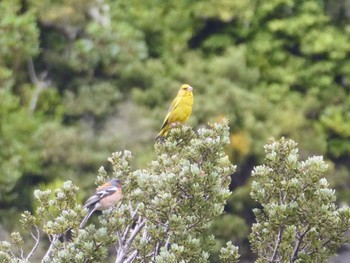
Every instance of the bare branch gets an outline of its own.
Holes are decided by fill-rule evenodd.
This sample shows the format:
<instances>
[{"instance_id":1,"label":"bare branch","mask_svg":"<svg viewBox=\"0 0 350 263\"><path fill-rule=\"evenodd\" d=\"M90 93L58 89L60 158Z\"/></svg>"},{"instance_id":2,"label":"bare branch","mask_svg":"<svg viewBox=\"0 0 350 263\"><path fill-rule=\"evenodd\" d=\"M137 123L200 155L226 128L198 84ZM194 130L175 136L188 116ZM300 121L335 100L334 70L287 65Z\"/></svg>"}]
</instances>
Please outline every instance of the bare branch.
<instances>
[{"instance_id":1,"label":"bare branch","mask_svg":"<svg viewBox=\"0 0 350 263\"><path fill-rule=\"evenodd\" d=\"M30 103L29 109L31 113L35 110L37 102L39 98L40 93L51 85L51 81L46 79L47 75L47 72L44 72L40 78L41 79L38 78L34 67L33 60L30 58L27 63L28 67L28 70L31 81L35 87Z\"/></svg>"},{"instance_id":2,"label":"bare branch","mask_svg":"<svg viewBox=\"0 0 350 263\"><path fill-rule=\"evenodd\" d=\"M138 220L138 221L130 236L123 246L118 249L118 254L115 263L120 263L125 262L125 259L128 252L133 241L136 236L142 229L145 225L145 220L144 222L140 216ZM121 241L123 242L126 240L124 239Z\"/></svg>"},{"instance_id":3,"label":"bare branch","mask_svg":"<svg viewBox=\"0 0 350 263\"><path fill-rule=\"evenodd\" d=\"M139 208L137 207L135 211L131 214L132 218L131 216L132 220L135 220L137 215L138 215L138 212Z\"/></svg>"},{"instance_id":4,"label":"bare branch","mask_svg":"<svg viewBox=\"0 0 350 263\"><path fill-rule=\"evenodd\" d=\"M168 250L168 247L170 243L170 235L169 235L165 244L166 249Z\"/></svg>"},{"instance_id":5,"label":"bare branch","mask_svg":"<svg viewBox=\"0 0 350 263\"><path fill-rule=\"evenodd\" d=\"M153 253L153 260L155 263L156 256L158 255L160 247L160 243L158 241L154 250L155 251L151 253Z\"/></svg>"},{"instance_id":6,"label":"bare branch","mask_svg":"<svg viewBox=\"0 0 350 263\"><path fill-rule=\"evenodd\" d=\"M133 210L130 202L129 205L130 213L132 220L136 220L137 214L138 216L138 210L140 209L136 208L136 210ZM124 243L130 231L131 225L130 223L126 228L123 234L122 239L123 241L122 242Z\"/></svg>"},{"instance_id":7,"label":"bare branch","mask_svg":"<svg viewBox=\"0 0 350 263\"><path fill-rule=\"evenodd\" d=\"M30 233L33 239L36 241L35 244L32 249L29 253L26 258L26 260L30 260L29 259L33 254L37 248L39 244L40 240L40 232L38 226L35 225L36 234L35 236L32 232Z\"/></svg>"},{"instance_id":8,"label":"bare branch","mask_svg":"<svg viewBox=\"0 0 350 263\"><path fill-rule=\"evenodd\" d=\"M322 247L326 247L324 246L328 245L328 243L329 243L333 240L329 239L323 243L322 246Z\"/></svg>"},{"instance_id":9,"label":"bare branch","mask_svg":"<svg viewBox=\"0 0 350 263\"><path fill-rule=\"evenodd\" d=\"M47 262L49 261L52 250L54 247L60 235L53 235L53 238L51 240L50 245L46 253L43 258L43 262Z\"/></svg>"},{"instance_id":10,"label":"bare branch","mask_svg":"<svg viewBox=\"0 0 350 263\"><path fill-rule=\"evenodd\" d=\"M129 247L133 241L136 236L141 230L145 225L145 221L142 221L139 225L135 227L135 228L125 245L126 248L130 248Z\"/></svg>"},{"instance_id":11,"label":"bare branch","mask_svg":"<svg viewBox=\"0 0 350 263\"><path fill-rule=\"evenodd\" d=\"M130 215L133 215L133 210L131 202L129 202L129 205Z\"/></svg>"},{"instance_id":12,"label":"bare branch","mask_svg":"<svg viewBox=\"0 0 350 263\"><path fill-rule=\"evenodd\" d=\"M131 224L129 224L126 228L123 234L122 239L123 244L126 239L129 233L131 228Z\"/></svg>"},{"instance_id":13,"label":"bare branch","mask_svg":"<svg viewBox=\"0 0 350 263\"><path fill-rule=\"evenodd\" d=\"M308 225L304 232L298 237L297 236L297 241L294 247L293 252L291 256L290 262L295 262L297 260L299 249L304 237L309 230L311 229L310 225Z\"/></svg>"},{"instance_id":14,"label":"bare branch","mask_svg":"<svg viewBox=\"0 0 350 263\"><path fill-rule=\"evenodd\" d=\"M33 60L30 58L27 63L28 67L28 70L31 81L34 85L37 85L38 83L39 82L37 77L36 74L34 67Z\"/></svg>"},{"instance_id":15,"label":"bare branch","mask_svg":"<svg viewBox=\"0 0 350 263\"><path fill-rule=\"evenodd\" d=\"M116 231L118 238L118 249L117 250L122 247L122 242L123 244L122 239L121 235L119 231Z\"/></svg>"},{"instance_id":16,"label":"bare branch","mask_svg":"<svg viewBox=\"0 0 350 263\"><path fill-rule=\"evenodd\" d=\"M13 258L16 258L16 256L12 250L10 248L9 251Z\"/></svg>"},{"instance_id":17,"label":"bare branch","mask_svg":"<svg viewBox=\"0 0 350 263\"><path fill-rule=\"evenodd\" d=\"M276 259L278 251L278 249L281 243L281 241L283 230L281 226L280 225L277 238L275 246L274 251L269 262L274 262Z\"/></svg>"},{"instance_id":18,"label":"bare branch","mask_svg":"<svg viewBox=\"0 0 350 263\"><path fill-rule=\"evenodd\" d=\"M138 250L136 250L123 262L128 263L130 263L134 261L134 260L137 256L138 252Z\"/></svg>"},{"instance_id":19,"label":"bare branch","mask_svg":"<svg viewBox=\"0 0 350 263\"><path fill-rule=\"evenodd\" d=\"M21 259L24 259L24 252L22 248L18 249L20 250L20 253Z\"/></svg>"}]
</instances>

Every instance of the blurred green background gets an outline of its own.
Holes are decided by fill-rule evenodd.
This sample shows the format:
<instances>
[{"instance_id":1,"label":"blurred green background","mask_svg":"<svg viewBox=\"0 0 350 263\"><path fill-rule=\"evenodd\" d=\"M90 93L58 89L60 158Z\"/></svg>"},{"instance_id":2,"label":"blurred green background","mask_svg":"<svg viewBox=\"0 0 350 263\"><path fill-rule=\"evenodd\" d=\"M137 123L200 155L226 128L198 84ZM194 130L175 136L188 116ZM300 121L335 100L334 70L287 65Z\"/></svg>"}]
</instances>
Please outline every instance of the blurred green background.
<instances>
[{"instance_id":1,"label":"blurred green background","mask_svg":"<svg viewBox=\"0 0 350 263\"><path fill-rule=\"evenodd\" d=\"M133 151L135 168L143 168L154 157L153 144L170 102L183 82L194 87L195 105L189 124L199 129L211 121L229 120L231 129L231 142L226 151L239 170L232 176L232 195L226 208L227 213L213 225L213 232L218 238L218 247L230 240L240 247L242 258L249 261L255 257L250 252L247 237L254 219L251 210L256 206L250 198L250 173L254 166L263 162L263 146L269 138L285 136L298 142L302 158L313 155L324 155L330 166L328 179L336 190L339 204L350 202L350 94L349 90L350 62L350 0L202 0L198 1L182 0L174 1L152 0L147 1L127 0L1 0L0 5L0 229L0 237L6 238L7 233L17 228L21 211L33 209L32 193L35 188L55 188L68 179L80 187L82 200L90 193L99 167L106 164L107 157L114 151L127 149Z\"/></svg>"}]
</instances>

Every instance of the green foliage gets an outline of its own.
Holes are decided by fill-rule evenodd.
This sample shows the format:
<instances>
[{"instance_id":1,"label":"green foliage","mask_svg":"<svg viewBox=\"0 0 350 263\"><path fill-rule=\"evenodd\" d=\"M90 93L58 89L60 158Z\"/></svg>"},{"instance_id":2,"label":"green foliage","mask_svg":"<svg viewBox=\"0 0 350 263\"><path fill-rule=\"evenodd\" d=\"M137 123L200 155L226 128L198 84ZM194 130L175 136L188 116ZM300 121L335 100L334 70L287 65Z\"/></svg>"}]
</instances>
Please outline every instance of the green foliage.
<instances>
[{"instance_id":1,"label":"green foliage","mask_svg":"<svg viewBox=\"0 0 350 263\"><path fill-rule=\"evenodd\" d=\"M81 205L78 205L76 198L78 187L74 186L71 181L66 181L60 189L56 189L53 193L50 189L43 191L37 190L33 193L38 203L38 207L34 215L26 210L22 215L21 223L23 229L30 232L32 237L36 241L32 249L28 252L24 250L23 245L24 244L22 236L17 232L11 233L12 244L6 241L2 241L0 245L1 252L1 256L3 259L10 260L9 262L29 262L30 259L36 251L41 240L41 232L46 233L51 243L49 250L50 251L61 235L61 233L66 233L67 230L73 227L78 227L79 214L83 211Z\"/></svg>"},{"instance_id":2,"label":"green foliage","mask_svg":"<svg viewBox=\"0 0 350 263\"><path fill-rule=\"evenodd\" d=\"M18 98L14 96L6 89L0 89L0 117L1 121L0 136L0 160L1 164L0 173L0 203L11 203L16 196L16 195L13 191L15 186L24 174L30 172L40 172L40 156L38 146L34 136L35 132L39 125L40 119L30 115L26 109L20 107Z\"/></svg>"},{"instance_id":3,"label":"green foliage","mask_svg":"<svg viewBox=\"0 0 350 263\"><path fill-rule=\"evenodd\" d=\"M278 138L285 136L299 142L302 156L323 155L334 169L331 185L337 189L340 202L349 202L348 187L349 183L348 162L350 150L348 121L349 97L349 31L347 14L349 9L347 1L291 0L237 0L167 1L103 0L17 1L5 0L0 3L0 87L7 95L0 102L1 119L0 180L4 182L0 197L3 210L0 215L1 223L16 222L13 211L34 207L31 202L31 191L39 185L65 180L81 183L81 191L84 196L95 176L95 172L111 152L130 148L137 157L133 162L135 168L143 167L154 158L153 142L171 100L182 83L190 83L194 88L194 111L188 123L198 128L210 121L217 121L227 117L231 128L230 143L226 150L229 157L239 168L232 185L237 188L227 207L228 214L212 230L222 238L218 243L223 244L230 240L241 243L251 222L250 210L254 203L249 199L250 179L250 168L263 160L263 146L270 137ZM33 61L34 73L26 67L27 61ZM235 229L231 235L224 233L224 221L228 229ZM247 246L240 251L249 251Z\"/></svg>"},{"instance_id":4,"label":"green foliage","mask_svg":"<svg viewBox=\"0 0 350 263\"><path fill-rule=\"evenodd\" d=\"M114 153L109 160L113 168L113 174L109 175L101 166L97 180L99 185L112 177L119 177L123 183L123 202L116 208L107 210L100 216L98 225L89 225L84 229L77 229L83 213L82 206L77 204L77 194L78 188L69 181L65 182L63 187L54 191L48 190L34 192L38 205L35 215L28 212L22 213L22 226L28 230L34 228L37 232L31 236L37 241L33 249L27 254L22 251L23 240L19 233L12 233L12 244L3 241L0 247L3 258L29 260L40 241L39 228L49 237L50 245L43 258L44 262L77 262L88 261L101 262L107 258L109 246L113 245L116 249L116 262L134 261L147 262L153 260L157 262L176 262L185 261L208 262L209 253L212 249L214 237L207 232L213 220L223 213L226 200L230 194L228 187L231 173L236 169L229 161L223 150L228 141L228 122L212 124L210 129L200 129L197 136L188 126L173 129L164 143L156 143L155 148L158 158L151 162L147 169L132 171L131 164L132 157L129 151ZM221 257L224 262L238 262L238 249L229 243L222 250ZM18 247L19 254L14 252L14 247Z\"/></svg>"},{"instance_id":5,"label":"green foliage","mask_svg":"<svg viewBox=\"0 0 350 263\"><path fill-rule=\"evenodd\" d=\"M39 32L36 24L36 20L34 14L30 12L18 15L21 5L20 7L19 1L6 0L0 2L0 13L3 14L0 19L0 54L2 58L0 62L0 66L7 66L15 71L18 67L20 62L37 54L39 50L39 45L38 40Z\"/></svg>"},{"instance_id":6,"label":"green foliage","mask_svg":"<svg viewBox=\"0 0 350 263\"><path fill-rule=\"evenodd\" d=\"M220 256L221 262L226 263L234 263L238 262L240 256L238 253L238 248L232 245L232 242L227 242L226 247L224 247L219 251L221 251L221 255Z\"/></svg>"},{"instance_id":7,"label":"green foliage","mask_svg":"<svg viewBox=\"0 0 350 263\"><path fill-rule=\"evenodd\" d=\"M74 117L80 117L86 114L93 116L98 117L108 116L110 113L115 111L114 106L121 100L122 96L120 92L116 91L111 83L99 81L95 84L88 85L84 83L80 85L77 92L67 91L66 96L65 103L66 113Z\"/></svg>"},{"instance_id":8,"label":"green foliage","mask_svg":"<svg viewBox=\"0 0 350 263\"><path fill-rule=\"evenodd\" d=\"M327 166L321 157L313 157L303 161L298 161L298 151L295 141L282 139L278 141L273 141L265 146L266 158L266 163L255 168L252 174L254 178L251 193L252 198L261 204L262 208L254 210L257 222L253 225L250 240L254 251L258 256L258 262L270 261L275 262L279 261L302 262L323 262L336 251L339 246L348 241L344 233L350 228L350 211L349 207L339 208L335 205L335 191L328 187L328 183L324 176Z\"/></svg>"},{"instance_id":9,"label":"green foliage","mask_svg":"<svg viewBox=\"0 0 350 263\"><path fill-rule=\"evenodd\" d=\"M323 146L318 153L324 153L328 147L330 155L337 157L347 155L348 149L346 135L339 133L334 137L332 129L342 130L347 118L343 111L338 112L338 120L342 119L345 121L330 124L328 120L335 104L342 109L348 108L348 97L344 89L348 87L346 80L348 76L347 56L350 50L349 39L346 33L347 29L332 24L330 19L325 13L319 1L309 1L269 1L260 5L251 21L253 29L249 31L249 36L252 40L247 43L247 55L249 64L257 66L261 73L261 80L257 88L262 90L270 100L279 101L290 101L296 95L295 91L305 99L299 98L291 104L297 107L293 112L299 112L306 123L306 133L312 132L315 140L312 144L313 148L320 144L315 141L322 141ZM309 143L307 139L301 138L296 133L287 135L303 143ZM274 95L277 90L286 90L287 97ZM238 34L245 36L248 30L244 30ZM286 135L287 133L281 131L280 135ZM291 128L290 133L295 129ZM270 98L270 94L275 96ZM303 101L302 105L297 105Z\"/></svg>"}]
</instances>

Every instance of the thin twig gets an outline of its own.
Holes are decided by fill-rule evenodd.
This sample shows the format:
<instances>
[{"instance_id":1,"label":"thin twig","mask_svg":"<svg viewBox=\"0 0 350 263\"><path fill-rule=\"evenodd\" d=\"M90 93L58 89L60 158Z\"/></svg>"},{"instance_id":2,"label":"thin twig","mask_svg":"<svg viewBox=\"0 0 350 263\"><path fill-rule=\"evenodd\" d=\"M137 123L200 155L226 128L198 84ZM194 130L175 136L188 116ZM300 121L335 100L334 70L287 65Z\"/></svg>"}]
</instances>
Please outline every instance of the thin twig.
<instances>
[{"instance_id":1,"label":"thin twig","mask_svg":"<svg viewBox=\"0 0 350 263\"><path fill-rule=\"evenodd\" d=\"M122 240L123 243L126 239L128 234L129 234L131 226L131 224L129 224L126 228L124 232L121 240Z\"/></svg>"},{"instance_id":2,"label":"thin twig","mask_svg":"<svg viewBox=\"0 0 350 263\"><path fill-rule=\"evenodd\" d=\"M29 75L32 83L35 87L30 103L29 109L31 113L35 110L40 93L51 85L51 81L45 79L48 72L44 72L43 76L39 79L36 74L33 62L34 61L30 58L27 63Z\"/></svg>"},{"instance_id":3,"label":"thin twig","mask_svg":"<svg viewBox=\"0 0 350 263\"><path fill-rule=\"evenodd\" d=\"M135 220L138 213L138 209L139 210L137 207L135 211L132 210L131 203L130 205L130 212L132 220ZM123 234L123 235L122 239L124 243L124 241L129 233L131 226L131 224L129 224L125 230Z\"/></svg>"},{"instance_id":4,"label":"thin twig","mask_svg":"<svg viewBox=\"0 0 350 263\"><path fill-rule=\"evenodd\" d=\"M136 236L141 230L145 225L145 221L143 221L136 227L135 228L131 235L127 241L125 245L128 248L130 246Z\"/></svg>"},{"instance_id":5,"label":"thin twig","mask_svg":"<svg viewBox=\"0 0 350 263\"><path fill-rule=\"evenodd\" d=\"M13 258L16 258L15 254L10 248L9 251Z\"/></svg>"},{"instance_id":6,"label":"thin twig","mask_svg":"<svg viewBox=\"0 0 350 263\"><path fill-rule=\"evenodd\" d=\"M304 232L298 237L297 236L297 241L294 247L293 252L291 256L290 262L295 262L298 256L299 249L304 237L309 230L310 230L311 226L309 224L308 226Z\"/></svg>"},{"instance_id":7,"label":"thin twig","mask_svg":"<svg viewBox=\"0 0 350 263\"><path fill-rule=\"evenodd\" d=\"M324 247L329 243L331 242L331 239L329 239L323 243L322 246L323 247Z\"/></svg>"},{"instance_id":8,"label":"thin twig","mask_svg":"<svg viewBox=\"0 0 350 263\"><path fill-rule=\"evenodd\" d=\"M281 226L280 225L278 232L277 238L274 250L272 255L269 261L270 262L274 262L276 259L278 253L278 249L281 243L281 241L283 230ZM282 205L283 203L283 196L282 191L279 191L279 205Z\"/></svg>"},{"instance_id":9,"label":"thin twig","mask_svg":"<svg viewBox=\"0 0 350 263\"><path fill-rule=\"evenodd\" d=\"M168 250L168 247L170 243L170 235L169 235L165 244L166 249Z\"/></svg>"},{"instance_id":10,"label":"thin twig","mask_svg":"<svg viewBox=\"0 0 350 263\"><path fill-rule=\"evenodd\" d=\"M129 202L129 206L130 214L131 216L133 214L133 210L131 202Z\"/></svg>"},{"instance_id":11,"label":"thin twig","mask_svg":"<svg viewBox=\"0 0 350 263\"><path fill-rule=\"evenodd\" d=\"M52 252L52 250L54 247L58 239L59 235L53 235L53 237L50 243L51 243L46 253L43 258L43 262L47 262L45 261L49 260L51 252Z\"/></svg>"},{"instance_id":12,"label":"thin twig","mask_svg":"<svg viewBox=\"0 0 350 263\"><path fill-rule=\"evenodd\" d=\"M36 241L35 244L29 254L27 255L26 260L30 260L29 259L33 254L37 248L39 244L40 240L40 232L38 226L34 225L36 226L34 226L36 231L36 237L32 232L30 233L34 240Z\"/></svg>"},{"instance_id":13,"label":"thin twig","mask_svg":"<svg viewBox=\"0 0 350 263\"><path fill-rule=\"evenodd\" d=\"M280 205L284 204L283 200L284 202L284 200L282 191L279 191L279 205Z\"/></svg>"},{"instance_id":14,"label":"thin twig","mask_svg":"<svg viewBox=\"0 0 350 263\"><path fill-rule=\"evenodd\" d=\"M122 239L121 235L119 231L116 231L116 233L118 237L118 246L117 250L122 247Z\"/></svg>"},{"instance_id":15,"label":"thin twig","mask_svg":"<svg viewBox=\"0 0 350 263\"><path fill-rule=\"evenodd\" d=\"M133 220L135 220L137 215L138 215L138 213L139 207L138 207L134 210L133 210L131 202L129 202L129 208L132 221Z\"/></svg>"},{"instance_id":16,"label":"thin twig","mask_svg":"<svg viewBox=\"0 0 350 263\"><path fill-rule=\"evenodd\" d=\"M137 217L139 208L138 207L134 210L132 207L131 202L129 202L129 210L132 221L134 221L129 224L124 231L122 235L117 230L118 240L117 257L115 262L131 262L137 257L138 251L135 250L127 259L125 259L127 255L126 255L132 242L137 234L138 234L145 224L141 217L138 217L136 224L136 225L129 238L128 240L127 238L130 232L132 225L133 224L134 224Z\"/></svg>"},{"instance_id":17,"label":"thin twig","mask_svg":"<svg viewBox=\"0 0 350 263\"><path fill-rule=\"evenodd\" d=\"M24 259L24 252L22 248L18 249L20 250L20 255L21 259Z\"/></svg>"},{"instance_id":18,"label":"thin twig","mask_svg":"<svg viewBox=\"0 0 350 263\"><path fill-rule=\"evenodd\" d=\"M137 221L137 224L141 224L139 223L143 222L143 218L141 217L139 217Z\"/></svg>"},{"instance_id":19,"label":"thin twig","mask_svg":"<svg viewBox=\"0 0 350 263\"><path fill-rule=\"evenodd\" d=\"M123 246L118 250L118 255L116 259L115 263L121 263L125 261L126 256L131 244L136 236L141 230L145 225L145 221L142 221L141 217L139 217L138 221L135 227L130 236ZM124 243L124 240L123 241Z\"/></svg>"},{"instance_id":20,"label":"thin twig","mask_svg":"<svg viewBox=\"0 0 350 263\"><path fill-rule=\"evenodd\" d=\"M131 213L132 218L131 216L132 220L135 220L137 215L138 215L138 212L139 208L137 207L135 211L134 211L132 215Z\"/></svg>"},{"instance_id":21,"label":"thin twig","mask_svg":"<svg viewBox=\"0 0 350 263\"><path fill-rule=\"evenodd\" d=\"M134 260L137 256L138 252L138 250L136 250L123 262L128 263L130 263L134 261Z\"/></svg>"},{"instance_id":22,"label":"thin twig","mask_svg":"<svg viewBox=\"0 0 350 263\"><path fill-rule=\"evenodd\" d=\"M201 223L203 223L201 224L207 223L211 221L208 219L205 220L205 218L201 217L196 218L198 219L198 221L188 226L187 229L191 229L195 227Z\"/></svg>"},{"instance_id":23,"label":"thin twig","mask_svg":"<svg viewBox=\"0 0 350 263\"><path fill-rule=\"evenodd\" d=\"M159 253L160 248L161 246L160 242L157 242L157 243L153 252L152 251L153 255L153 261L155 262L156 257ZM169 234L166 242L164 246L166 249L167 251L168 249L168 248L170 241L170 236ZM168 220L165 224L166 228L164 232L166 233L164 234L167 234L169 230L169 222Z\"/></svg>"},{"instance_id":24,"label":"thin twig","mask_svg":"<svg viewBox=\"0 0 350 263\"><path fill-rule=\"evenodd\" d=\"M268 261L270 262L274 262L276 259L278 253L278 249L281 243L281 241L283 230L281 226L280 225L279 229L276 243L273 254L272 255L270 260Z\"/></svg>"},{"instance_id":25,"label":"thin twig","mask_svg":"<svg viewBox=\"0 0 350 263\"><path fill-rule=\"evenodd\" d=\"M154 255L154 251L151 252L144 257L144 259L146 259L152 257ZM154 261L155 260L151 261L154 262Z\"/></svg>"},{"instance_id":26,"label":"thin twig","mask_svg":"<svg viewBox=\"0 0 350 263\"><path fill-rule=\"evenodd\" d=\"M158 255L160 247L160 243L158 241L155 248L155 249L153 253L154 253L153 256L153 260L155 263L156 256Z\"/></svg>"},{"instance_id":27,"label":"thin twig","mask_svg":"<svg viewBox=\"0 0 350 263\"><path fill-rule=\"evenodd\" d=\"M31 81L34 85L37 85L38 83L39 82L37 77L36 74L34 67L33 60L30 58L27 63L28 67L28 70Z\"/></svg>"}]
</instances>

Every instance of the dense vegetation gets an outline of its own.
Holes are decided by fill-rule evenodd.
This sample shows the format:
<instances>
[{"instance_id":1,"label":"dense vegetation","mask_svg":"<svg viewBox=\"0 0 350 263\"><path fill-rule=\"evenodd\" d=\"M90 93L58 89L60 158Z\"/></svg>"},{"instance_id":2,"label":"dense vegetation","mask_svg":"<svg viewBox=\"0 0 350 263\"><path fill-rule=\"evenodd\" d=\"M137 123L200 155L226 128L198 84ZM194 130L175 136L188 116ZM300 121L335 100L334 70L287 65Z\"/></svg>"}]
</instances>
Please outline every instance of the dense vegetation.
<instances>
[{"instance_id":1,"label":"dense vegetation","mask_svg":"<svg viewBox=\"0 0 350 263\"><path fill-rule=\"evenodd\" d=\"M230 188L233 192L225 209L226 213L213 224L211 230L217 237L217 250L229 240L239 245L242 257L252 257L248 244L249 229L255 219L252 211L257 205L250 197L252 168L264 161L264 146L270 137L278 139L283 136L297 141L301 159L316 155L323 155L330 168L325 174L331 187L336 189L339 203L349 203L350 109L349 83L350 67L349 1L295 0L172 1L98 0L59 1L3 0L0 4L0 218L4 236L17 227L21 212L26 209L34 211L37 205L32 198L34 189L54 189L61 186L64 181L70 180L80 188L78 198L81 202L90 193L99 168L112 152L127 149L133 151L132 167L142 169L155 158L154 141L170 101L182 83L188 83L194 87L195 105L189 124L196 130L211 121L229 120L230 143L225 150L231 162L237 166L237 171L232 175Z\"/></svg>"}]
</instances>

